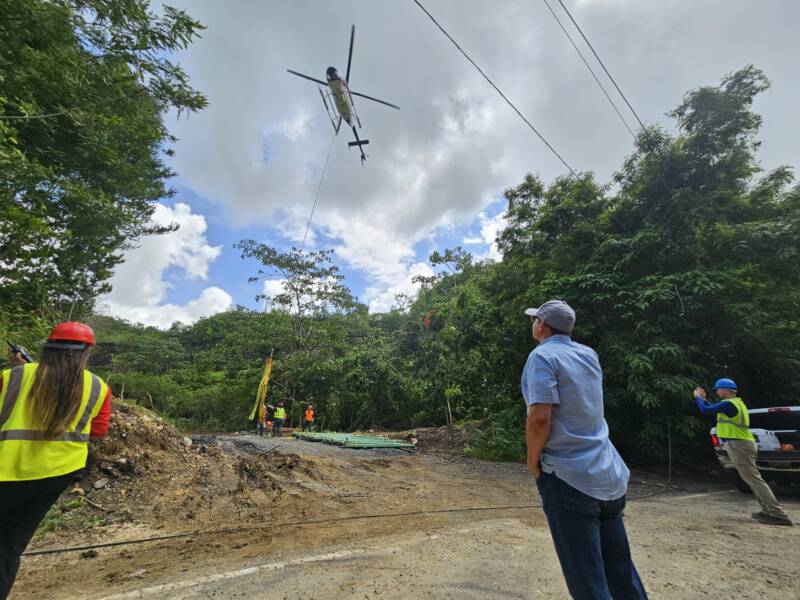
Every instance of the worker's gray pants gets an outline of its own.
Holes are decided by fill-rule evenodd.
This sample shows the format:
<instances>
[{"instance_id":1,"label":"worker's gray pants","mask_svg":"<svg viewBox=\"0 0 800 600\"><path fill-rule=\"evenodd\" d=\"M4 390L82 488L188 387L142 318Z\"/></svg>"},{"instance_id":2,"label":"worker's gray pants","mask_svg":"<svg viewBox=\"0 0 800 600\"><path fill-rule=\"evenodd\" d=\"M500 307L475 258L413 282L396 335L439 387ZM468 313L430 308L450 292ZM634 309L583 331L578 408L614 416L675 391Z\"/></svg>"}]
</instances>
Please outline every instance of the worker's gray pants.
<instances>
[{"instance_id":1,"label":"worker's gray pants","mask_svg":"<svg viewBox=\"0 0 800 600\"><path fill-rule=\"evenodd\" d=\"M725 448L740 476L750 487L755 497L761 505L764 512L771 516L782 518L789 518L782 506L778 502L772 491L761 476L756 466L757 447L754 441L742 440L728 440L725 444Z\"/></svg>"}]
</instances>

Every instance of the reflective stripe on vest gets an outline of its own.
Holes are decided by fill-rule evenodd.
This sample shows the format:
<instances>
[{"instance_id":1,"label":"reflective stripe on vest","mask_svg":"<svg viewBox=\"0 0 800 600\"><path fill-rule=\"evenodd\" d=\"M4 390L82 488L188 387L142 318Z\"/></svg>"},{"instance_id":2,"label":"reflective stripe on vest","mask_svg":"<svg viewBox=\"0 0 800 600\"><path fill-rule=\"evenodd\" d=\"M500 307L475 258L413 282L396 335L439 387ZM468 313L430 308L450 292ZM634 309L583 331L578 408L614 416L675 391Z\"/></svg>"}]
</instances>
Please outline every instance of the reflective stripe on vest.
<instances>
[{"instance_id":1,"label":"reflective stripe on vest","mask_svg":"<svg viewBox=\"0 0 800 600\"><path fill-rule=\"evenodd\" d=\"M47 437L40 431L32 428L28 407L28 400L39 365L35 362L3 371L3 382L7 382L0 394L0 454L4 458L0 463L0 481L32 480L58 476L81 469L86 464L92 419L99 413L108 390L107 384L88 371L84 371L83 391L77 413L68 426L65 432Z\"/></svg>"},{"instance_id":2,"label":"reflective stripe on vest","mask_svg":"<svg viewBox=\"0 0 800 600\"><path fill-rule=\"evenodd\" d=\"M725 399L737 408L737 414L731 418L721 412L717 414L717 422L716 435L721 438L730 439L739 439L755 441L753 434L749 430L749 415L745 403L739 398Z\"/></svg>"},{"instance_id":3,"label":"reflective stripe on vest","mask_svg":"<svg viewBox=\"0 0 800 600\"><path fill-rule=\"evenodd\" d=\"M8 381L6 388L5 399L2 403L2 409L0 409L0 430L8 419L14 407L19 394L23 373L24 367L20 365L4 373L3 381Z\"/></svg>"}]
</instances>

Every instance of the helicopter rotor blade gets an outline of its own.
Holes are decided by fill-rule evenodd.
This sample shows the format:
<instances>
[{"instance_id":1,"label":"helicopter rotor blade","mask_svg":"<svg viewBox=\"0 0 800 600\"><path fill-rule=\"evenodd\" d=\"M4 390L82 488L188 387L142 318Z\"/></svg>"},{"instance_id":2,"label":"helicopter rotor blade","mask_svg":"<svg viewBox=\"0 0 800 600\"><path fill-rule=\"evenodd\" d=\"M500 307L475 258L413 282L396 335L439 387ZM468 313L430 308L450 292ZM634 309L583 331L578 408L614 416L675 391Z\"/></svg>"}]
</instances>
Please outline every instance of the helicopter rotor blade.
<instances>
[{"instance_id":1,"label":"helicopter rotor blade","mask_svg":"<svg viewBox=\"0 0 800 600\"><path fill-rule=\"evenodd\" d=\"M351 67L351 63L353 51L354 39L355 25L352 25L351 31L351 35L346 73L345 81L349 84L349 79Z\"/></svg>"},{"instance_id":2,"label":"helicopter rotor blade","mask_svg":"<svg viewBox=\"0 0 800 600\"><path fill-rule=\"evenodd\" d=\"M317 79L289 69L286 71L297 76L317 83L323 85L327 87L329 86L328 82Z\"/></svg>"},{"instance_id":3,"label":"helicopter rotor blade","mask_svg":"<svg viewBox=\"0 0 800 600\"><path fill-rule=\"evenodd\" d=\"M370 100L387 106L391 107L400 111L400 107L385 101L372 97L368 96L364 94L353 91L349 91L352 96L356 96Z\"/></svg>"}]
</instances>

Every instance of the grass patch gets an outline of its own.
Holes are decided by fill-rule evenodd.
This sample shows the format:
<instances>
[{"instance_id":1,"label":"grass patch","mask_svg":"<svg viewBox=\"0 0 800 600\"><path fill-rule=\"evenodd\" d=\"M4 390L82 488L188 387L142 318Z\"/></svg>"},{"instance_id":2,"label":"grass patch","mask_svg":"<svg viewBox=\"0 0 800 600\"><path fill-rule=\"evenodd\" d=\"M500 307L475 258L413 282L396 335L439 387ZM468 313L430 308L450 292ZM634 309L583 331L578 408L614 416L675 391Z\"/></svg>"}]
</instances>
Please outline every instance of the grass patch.
<instances>
[{"instance_id":1,"label":"grass patch","mask_svg":"<svg viewBox=\"0 0 800 600\"><path fill-rule=\"evenodd\" d=\"M70 499L55 503L49 510L39 525L35 534L37 536L50 532L59 530L65 527L67 513L83 506L83 501L80 499Z\"/></svg>"},{"instance_id":2,"label":"grass patch","mask_svg":"<svg viewBox=\"0 0 800 600\"><path fill-rule=\"evenodd\" d=\"M89 515L81 522L80 527L84 532L96 526L107 524L104 518L98 515Z\"/></svg>"}]
</instances>

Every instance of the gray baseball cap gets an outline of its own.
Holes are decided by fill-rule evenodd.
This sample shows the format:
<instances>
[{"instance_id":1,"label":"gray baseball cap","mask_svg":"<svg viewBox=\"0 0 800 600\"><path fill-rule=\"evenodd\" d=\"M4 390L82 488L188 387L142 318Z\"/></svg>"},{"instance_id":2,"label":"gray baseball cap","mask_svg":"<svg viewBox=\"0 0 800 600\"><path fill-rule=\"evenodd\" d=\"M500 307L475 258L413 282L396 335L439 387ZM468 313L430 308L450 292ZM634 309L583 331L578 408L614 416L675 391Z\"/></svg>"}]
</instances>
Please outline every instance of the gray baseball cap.
<instances>
[{"instance_id":1,"label":"gray baseball cap","mask_svg":"<svg viewBox=\"0 0 800 600\"><path fill-rule=\"evenodd\" d=\"M565 301L557 300L551 300L543 304L538 308L529 308L525 310L525 314L532 317L537 317L551 327L566 333L571 333L575 323L575 311Z\"/></svg>"}]
</instances>

